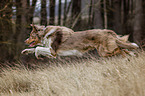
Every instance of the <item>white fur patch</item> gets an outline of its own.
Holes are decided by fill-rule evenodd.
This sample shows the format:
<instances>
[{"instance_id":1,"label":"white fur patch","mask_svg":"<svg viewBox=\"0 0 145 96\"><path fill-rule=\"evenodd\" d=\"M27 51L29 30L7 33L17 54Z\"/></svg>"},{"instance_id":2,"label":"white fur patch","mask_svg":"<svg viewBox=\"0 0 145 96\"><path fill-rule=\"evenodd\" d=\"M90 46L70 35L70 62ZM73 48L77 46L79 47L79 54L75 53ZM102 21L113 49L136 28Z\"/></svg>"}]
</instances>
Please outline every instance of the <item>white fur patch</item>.
<instances>
[{"instance_id":1,"label":"white fur patch","mask_svg":"<svg viewBox=\"0 0 145 96\"><path fill-rule=\"evenodd\" d=\"M133 46L138 47L140 47L135 43L131 43Z\"/></svg>"},{"instance_id":2,"label":"white fur patch","mask_svg":"<svg viewBox=\"0 0 145 96\"><path fill-rule=\"evenodd\" d=\"M51 47L52 41L51 36L49 39L48 37L48 47L51 48L53 47Z\"/></svg>"},{"instance_id":3,"label":"white fur patch","mask_svg":"<svg viewBox=\"0 0 145 96\"><path fill-rule=\"evenodd\" d=\"M43 44L46 46L44 47L53 48L51 47L52 41L51 37L50 36L47 40L47 38L44 39Z\"/></svg>"},{"instance_id":4,"label":"white fur patch","mask_svg":"<svg viewBox=\"0 0 145 96\"><path fill-rule=\"evenodd\" d=\"M36 47L35 51L35 55L37 59L39 55L48 56L49 57L53 57L51 54L51 50L50 52L51 48L40 47Z\"/></svg>"},{"instance_id":5,"label":"white fur patch","mask_svg":"<svg viewBox=\"0 0 145 96\"><path fill-rule=\"evenodd\" d=\"M83 53L77 50L69 50L65 51L66 50L58 52L58 55L61 56L82 56L83 54Z\"/></svg>"},{"instance_id":6,"label":"white fur patch","mask_svg":"<svg viewBox=\"0 0 145 96\"><path fill-rule=\"evenodd\" d=\"M45 38L46 38L50 35L55 32L57 28L54 28L50 30L44 37Z\"/></svg>"}]
</instances>

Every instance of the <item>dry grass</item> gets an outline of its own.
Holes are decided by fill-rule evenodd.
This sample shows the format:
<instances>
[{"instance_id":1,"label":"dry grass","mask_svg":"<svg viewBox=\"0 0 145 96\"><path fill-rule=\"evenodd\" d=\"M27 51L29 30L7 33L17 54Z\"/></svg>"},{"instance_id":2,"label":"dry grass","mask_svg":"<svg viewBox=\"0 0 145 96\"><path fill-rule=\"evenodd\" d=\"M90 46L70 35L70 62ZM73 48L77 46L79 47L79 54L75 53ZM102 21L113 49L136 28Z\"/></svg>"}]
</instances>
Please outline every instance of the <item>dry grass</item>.
<instances>
[{"instance_id":1,"label":"dry grass","mask_svg":"<svg viewBox=\"0 0 145 96\"><path fill-rule=\"evenodd\" d=\"M28 69L24 67L19 67L3 69L1 73L0 74L0 96L145 96L145 53L143 52L137 57L130 57L124 58L118 57L114 57L107 59L103 59L98 61L94 59L90 59L83 61L82 59L80 64L79 62L73 63L75 62L68 64L60 64L57 61L58 64L50 65L44 68L40 66L39 64L40 68L34 69Z\"/></svg>"}]
</instances>

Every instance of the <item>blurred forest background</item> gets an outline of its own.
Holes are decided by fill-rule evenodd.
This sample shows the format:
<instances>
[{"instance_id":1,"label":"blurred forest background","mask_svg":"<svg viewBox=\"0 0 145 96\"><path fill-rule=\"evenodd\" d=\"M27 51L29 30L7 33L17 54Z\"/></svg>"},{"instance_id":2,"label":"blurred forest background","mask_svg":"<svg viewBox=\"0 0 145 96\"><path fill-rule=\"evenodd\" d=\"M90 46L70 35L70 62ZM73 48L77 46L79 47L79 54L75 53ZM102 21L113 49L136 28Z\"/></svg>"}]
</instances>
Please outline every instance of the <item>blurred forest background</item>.
<instances>
[{"instance_id":1,"label":"blurred forest background","mask_svg":"<svg viewBox=\"0 0 145 96\"><path fill-rule=\"evenodd\" d=\"M145 0L0 0L0 62L3 62L7 60L10 61L19 59L21 51L26 47L24 43L24 41L29 35L32 29L30 25L33 21L35 23L33 24L46 25L58 25L65 26L71 28L76 31L83 30L98 28L101 29L109 29L114 30L117 34L124 35L129 34L130 36L129 40L135 42L138 44L143 46L144 45L145 29L144 24L145 26Z\"/></svg>"}]
</instances>

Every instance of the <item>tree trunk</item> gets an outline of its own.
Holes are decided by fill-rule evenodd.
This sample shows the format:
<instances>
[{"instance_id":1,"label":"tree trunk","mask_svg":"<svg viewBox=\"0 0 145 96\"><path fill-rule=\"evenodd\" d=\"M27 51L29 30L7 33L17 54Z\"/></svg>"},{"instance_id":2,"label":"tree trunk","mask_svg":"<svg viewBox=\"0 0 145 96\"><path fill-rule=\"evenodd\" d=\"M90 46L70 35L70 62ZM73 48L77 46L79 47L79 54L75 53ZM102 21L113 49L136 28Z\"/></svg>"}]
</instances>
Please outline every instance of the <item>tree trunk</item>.
<instances>
[{"instance_id":1,"label":"tree trunk","mask_svg":"<svg viewBox=\"0 0 145 96\"><path fill-rule=\"evenodd\" d=\"M22 5L21 2L22 4L21 0L16 0L16 32L15 32L13 37L14 41L14 45L15 49L14 48L15 56L14 58L17 58L18 57L19 49L18 49L19 47L18 42L19 44L19 39L18 41L19 37L20 33L21 33L22 23L21 24L22 16L22 7L21 9ZM16 46L17 46L17 47L16 48Z\"/></svg>"},{"instance_id":2,"label":"tree trunk","mask_svg":"<svg viewBox=\"0 0 145 96\"><path fill-rule=\"evenodd\" d=\"M46 4L46 0L41 0L41 25L43 25L47 26L47 17Z\"/></svg>"},{"instance_id":3,"label":"tree trunk","mask_svg":"<svg viewBox=\"0 0 145 96\"><path fill-rule=\"evenodd\" d=\"M106 3L107 7L106 10L107 8L107 17L108 23L107 21L108 27L107 25L108 29L113 29L113 20L114 22L113 13L113 9L114 11L113 6L113 0L106 0L107 5Z\"/></svg>"},{"instance_id":4,"label":"tree trunk","mask_svg":"<svg viewBox=\"0 0 145 96\"><path fill-rule=\"evenodd\" d=\"M106 0L103 1L104 7L104 28L107 29L108 25L107 20L108 22L107 18L108 20L107 15L107 10L106 5L107 7L106 2Z\"/></svg>"},{"instance_id":5,"label":"tree trunk","mask_svg":"<svg viewBox=\"0 0 145 96\"><path fill-rule=\"evenodd\" d=\"M13 54L12 43L12 39L11 41L12 37L11 39L13 33L12 26L12 19L11 21L12 17L12 4L11 0L1 0L0 3L0 48L1 52L0 57L0 62L7 60L9 60L13 59L14 53Z\"/></svg>"},{"instance_id":6,"label":"tree trunk","mask_svg":"<svg viewBox=\"0 0 145 96\"><path fill-rule=\"evenodd\" d=\"M143 21L142 23L143 19L143 13L142 4L142 0L134 0L135 7L133 8L135 8L135 12L134 23L134 27L133 38L134 42L137 42L135 43L140 44L141 40L142 30L143 32L142 27Z\"/></svg>"},{"instance_id":7,"label":"tree trunk","mask_svg":"<svg viewBox=\"0 0 145 96\"><path fill-rule=\"evenodd\" d=\"M70 1L66 9L65 19L64 23L66 23L64 25L68 27L70 27L70 23L72 22L66 22L68 16L71 8L72 2L73 1Z\"/></svg>"},{"instance_id":8,"label":"tree trunk","mask_svg":"<svg viewBox=\"0 0 145 96\"><path fill-rule=\"evenodd\" d=\"M30 0L27 0L27 6L28 11L27 16L27 20L28 24L32 24L34 11L35 9L36 4L37 0L33 0L32 3L31 7L30 4L30 2L28 2Z\"/></svg>"},{"instance_id":9,"label":"tree trunk","mask_svg":"<svg viewBox=\"0 0 145 96\"><path fill-rule=\"evenodd\" d=\"M21 50L24 49L25 44L24 43L25 38L26 40L26 36L28 32L27 31L27 23L28 25L27 20L27 0L17 0L16 2L17 6L16 4L17 9L16 16L16 33L14 35L14 39L15 43L14 41L15 47L14 45L15 49L15 57L13 58L18 59L21 53Z\"/></svg>"},{"instance_id":10,"label":"tree trunk","mask_svg":"<svg viewBox=\"0 0 145 96\"><path fill-rule=\"evenodd\" d=\"M145 6L145 0L143 0L143 4L142 2L143 6L143 19L144 17L145 18ZM141 39L145 40L145 28L143 28L143 37L142 35L143 38ZM144 26L145 24L145 20L144 19L143 24Z\"/></svg>"},{"instance_id":11,"label":"tree trunk","mask_svg":"<svg viewBox=\"0 0 145 96\"><path fill-rule=\"evenodd\" d=\"M131 10L129 10L129 5L128 7L129 3L128 0L124 0L122 1L123 3L122 2L123 8L123 23L122 28L123 26L122 31L123 31L122 34L129 34L131 31L130 32L131 28L129 27L131 27L131 23L128 22L130 18L129 19L130 15L129 12L131 12Z\"/></svg>"},{"instance_id":12,"label":"tree trunk","mask_svg":"<svg viewBox=\"0 0 145 96\"><path fill-rule=\"evenodd\" d=\"M58 15L58 25L61 25L61 0L59 0L59 4Z\"/></svg>"},{"instance_id":13,"label":"tree trunk","mask_svg":"<svg viewBox=\"0 0 145 96\"><path fill-rule=\"evenodd\" d=\"M94 0L93 4L94 4L93 8L93 12L94 16L93 14L94 21L93 19L93 28L103 28L103 21L101 13L101 0Z\"/></svg>"},{"instance_id":14,"label":"tree trunk","mask_svg":"<svg viewBox=\"0 0 145 96\"><path fill-rule=\"evenodd\" d=\"M21 28L20 35L18 40L20 43L19 47L23 48L24 47L24 43L23 43L26 38L27 28L27 0L21 0L21 5L22 3L21 9L22 7L21 20Z\"/></svg>"},{"instance_id":15,"label":"tree trunk","mask_svg":"<svg viewBox=\"0 0 145 96\"><path fill-rule=\"evenodd\" d=\"M113 29L116 33L121 34L122 34L122 30L121 17L121 0L113 0L113 10L114 8L113 16L114 20L113 25Z\"/></svg>"},{"instance_id":16,"label":"tree trunk","mask_svg":"<svg viewBox=\"0 0 145 96\"><path fill-rule=\"evenodd\" d=\"M72 24L73 22L73 26L72 26L76 31L80 26L81 28L81 0L72 0L72 17L71 17L73 21ZM76 22L76 23L75 24L75 22ZM79 27L78 28L78 26L79 26Z\"/></svg>"},{"instance_id":17,"label":"tree trunk","mask_svg":"<svg viewBox=\"0 0 145 96\"><path fill-rule=\"evenodd\" d=\"M90 5L89 10L89 16L88 20L89 18L88 22L89 28L92 28L92 16L93 14L92 9L93 3L92 5L93 1L94 0L90 0L90 4L89 7Z\"/></svg>"},{"instance_id":18,"label":"tree trunk","mask_svg":"<svg viewBox=\"0 0 145 96\"><path fill-rule=\"evenodd\" d=\"M50 1L49 5L50 3L49 8L50 12L49 10L50 14L49 23L50 25L54 25L55 23L55 0L50 0Z\"/></svg>"},{"instance_id":19,"label":"tree trunk","mask_svg":"<svg viewBox=\"0 0 145 96\"><path fill-rule=\"evenodd\" d=\"M66 16L67 4L67 0L65 0L64 6L64 10L63 19L63 25L65 25L66 21Z\"/></svg>"}]
</instances>

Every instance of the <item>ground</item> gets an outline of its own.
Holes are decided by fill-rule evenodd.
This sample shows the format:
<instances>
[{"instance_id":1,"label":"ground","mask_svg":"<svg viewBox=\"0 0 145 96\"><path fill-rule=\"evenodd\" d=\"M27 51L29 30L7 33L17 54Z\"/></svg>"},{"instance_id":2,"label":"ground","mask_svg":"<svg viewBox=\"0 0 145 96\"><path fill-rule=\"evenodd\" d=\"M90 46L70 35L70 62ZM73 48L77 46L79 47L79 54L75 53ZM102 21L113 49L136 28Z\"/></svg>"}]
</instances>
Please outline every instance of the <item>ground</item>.
<instances>
[{"instance_id":1,"label":"ground","mask_svg":"<svg viewBox=\"0 0 145 96\"><path fill-rule=\"evenodd\" d=\"M65 61L59 62L59 60L52 63L52 62L39 63L31 64L37 66L35 69L29 68L25 66L20 62L15 64L18 66L12 67L3 68L1 69L0 78L0 96L145 96L145 64L144 62L145 54L144 52L140 52L138 56L139 57L134 57L128 56L124 58L120 57L100 58L99 59L94 57L90 58L78 58L80 57L74 58L78 60L69 61ZM66 57L65 60L67 59Z\"/></svg>"}]
</instances>

